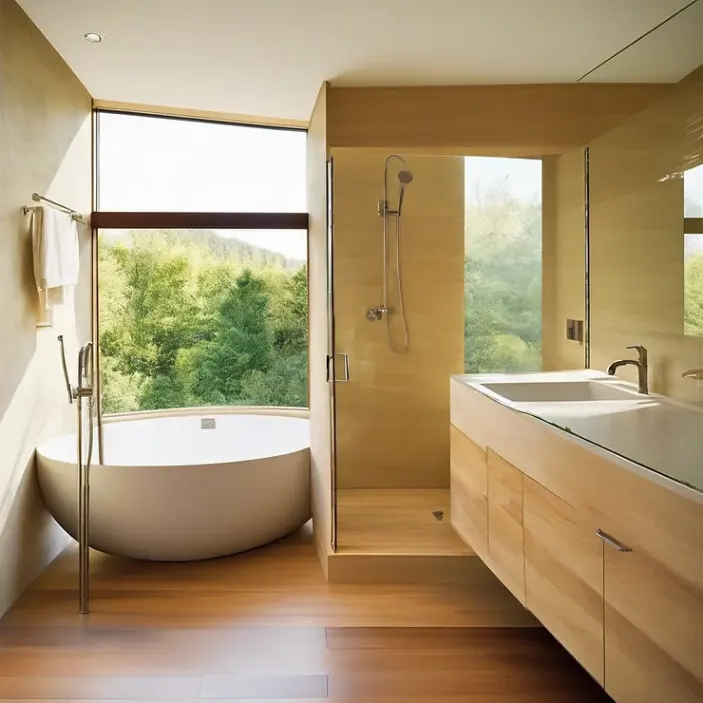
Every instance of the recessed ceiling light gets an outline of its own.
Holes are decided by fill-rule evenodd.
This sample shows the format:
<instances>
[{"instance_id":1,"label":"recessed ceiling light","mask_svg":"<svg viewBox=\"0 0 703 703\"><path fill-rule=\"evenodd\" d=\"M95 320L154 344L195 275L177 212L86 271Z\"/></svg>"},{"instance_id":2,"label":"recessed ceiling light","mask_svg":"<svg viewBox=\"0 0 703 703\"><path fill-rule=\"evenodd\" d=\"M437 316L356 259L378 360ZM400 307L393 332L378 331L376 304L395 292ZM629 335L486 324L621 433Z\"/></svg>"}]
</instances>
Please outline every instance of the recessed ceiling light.
<instances>
[{"instance_id":1,"label":"recessed ceiling light","mask_svg":"<svg viewBox=\"0 0 703 703\"><path fill-rule=\"evenodd\" d=\"M99 33L89 32L84 34L85 40L92 43L99 43L103 41L103 38Z\"/></svg>"}]
</instances>

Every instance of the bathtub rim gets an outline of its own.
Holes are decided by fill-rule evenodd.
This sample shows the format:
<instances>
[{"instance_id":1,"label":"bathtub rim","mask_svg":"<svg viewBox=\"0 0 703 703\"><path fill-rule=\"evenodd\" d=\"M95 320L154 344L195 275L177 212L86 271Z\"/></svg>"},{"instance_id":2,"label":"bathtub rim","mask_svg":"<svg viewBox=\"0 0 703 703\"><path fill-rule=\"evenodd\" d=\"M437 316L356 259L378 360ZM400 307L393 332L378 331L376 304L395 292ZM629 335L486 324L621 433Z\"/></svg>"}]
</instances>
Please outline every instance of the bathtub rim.
<instances>
[{"instance_id":1,"label":"bathtub rim","mask_svg":"<svg viewBox=\"0 0 703 703\"><path fill-rule=\"evenodd\" d=\"M299 408L256 406L207 406L206 408L198 407L140 411L108 415L103 418L103 422L112 423L183 417L205 417L221 415L239 415L285 417L307 420L309 427L310 413L308 408ZM180 464L152 465L130 464L125 465L108 463L102 464L94 463L93 468L132 468L136 466L146 469L170 468L207 467L218 467L237 464L246 464L295 455L301 452L310 452L310 441L308 446L277 454L246 459L211 462L198 462L198 464ZM39 470L39 458L63 464L75 465L75 462L67 462L48 453L45 448L54 442L67 436L77 438L77 428L46 440L35 447L35 458ZM206 409L209 413L202 413ZM94 462L96 456L94 448ZM95 428L97 434L97 424Z\"/></svg>"},{"instance_id":2,"label":"bathtub rim","mask_svg":"<svg viewBox=\"0 0 703 703\"><path fill-rule=\"evenodd\" d=\"M176 408L157 410L145 410L106 414L101 415L102 423L109 423L143 419L155 419L184 416L208 416L208 414L228 414L264 415L290 417L301 419L310 419L310 408L277 406L192 406L194 407Z\"/></svg>"}]
</instances>

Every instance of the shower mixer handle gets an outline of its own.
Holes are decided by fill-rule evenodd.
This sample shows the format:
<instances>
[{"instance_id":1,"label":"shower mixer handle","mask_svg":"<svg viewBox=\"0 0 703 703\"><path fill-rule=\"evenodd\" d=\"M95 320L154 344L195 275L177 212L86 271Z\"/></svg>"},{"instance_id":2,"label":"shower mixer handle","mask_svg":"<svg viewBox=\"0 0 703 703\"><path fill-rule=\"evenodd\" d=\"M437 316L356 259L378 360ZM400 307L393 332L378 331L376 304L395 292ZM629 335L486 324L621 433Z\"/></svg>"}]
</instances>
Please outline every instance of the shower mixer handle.
<instances>
[{"instance_id":1,"label":"shower mixer handle","mask_svg":"<svg viewBox=\"0 0 703 703\"><path fill-rule=\"evenodd\" d=\"M376 308L371 308L367 310L366 314L367 320L372 322L382 320L389 313L389 309L383 305Z\"/></svg>"}]
</instances>

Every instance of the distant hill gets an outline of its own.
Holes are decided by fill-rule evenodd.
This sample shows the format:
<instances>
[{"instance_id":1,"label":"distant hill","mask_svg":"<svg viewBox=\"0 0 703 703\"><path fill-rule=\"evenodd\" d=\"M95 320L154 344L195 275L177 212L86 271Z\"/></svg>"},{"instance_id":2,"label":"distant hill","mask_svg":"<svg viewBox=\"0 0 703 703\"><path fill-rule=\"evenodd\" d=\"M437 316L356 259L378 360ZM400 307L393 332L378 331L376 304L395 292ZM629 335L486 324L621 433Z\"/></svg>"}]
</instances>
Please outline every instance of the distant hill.
<instances>
[{"instance_id":1,"label":"distant hill","mask_svg":"<svg viewBox=\"0 0 703 703\"><path fill-rule=\"evenodd\" d=\"M213 230L182 230L146 229L129 231L105 230L101 231L101 239L114 243L120 242L127 246L136 238L153 237L164 241L170 246L183 246L187 248L202 248L207 250L213 257L224 261L231 260L237 261L256 269L267 267L280 268L292 273L300 269L306 263L300 260L287 258L283 254L250 244L232 236L223 236Z\"/></svg>"}]
</instances>

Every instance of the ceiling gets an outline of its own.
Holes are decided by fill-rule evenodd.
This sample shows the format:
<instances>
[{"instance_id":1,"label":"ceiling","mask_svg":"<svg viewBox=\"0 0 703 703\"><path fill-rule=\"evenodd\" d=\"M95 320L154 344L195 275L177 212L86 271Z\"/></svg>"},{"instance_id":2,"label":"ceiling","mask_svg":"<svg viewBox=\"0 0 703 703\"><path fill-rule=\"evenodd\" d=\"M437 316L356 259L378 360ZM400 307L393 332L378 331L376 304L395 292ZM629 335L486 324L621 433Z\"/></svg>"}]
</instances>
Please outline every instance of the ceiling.
<instances>
[{"instance_id":1,"label":"ceiling","mask_svg":"<svg viewBox=\"0 0 703 703\"><path fill-rule=\"evenodd\" d=\"M337 85L423 85L568 82L585 81L632 82L672 82L680 79L703 62L703 0L598 0L17 0L96 99L293 120L307 120L320 84L326 79ZM105 38L101 44L88 44L82 35L95 31ZM650 31L684 8L682 12L658 29Z\"/></svg>"}]
</instances>

